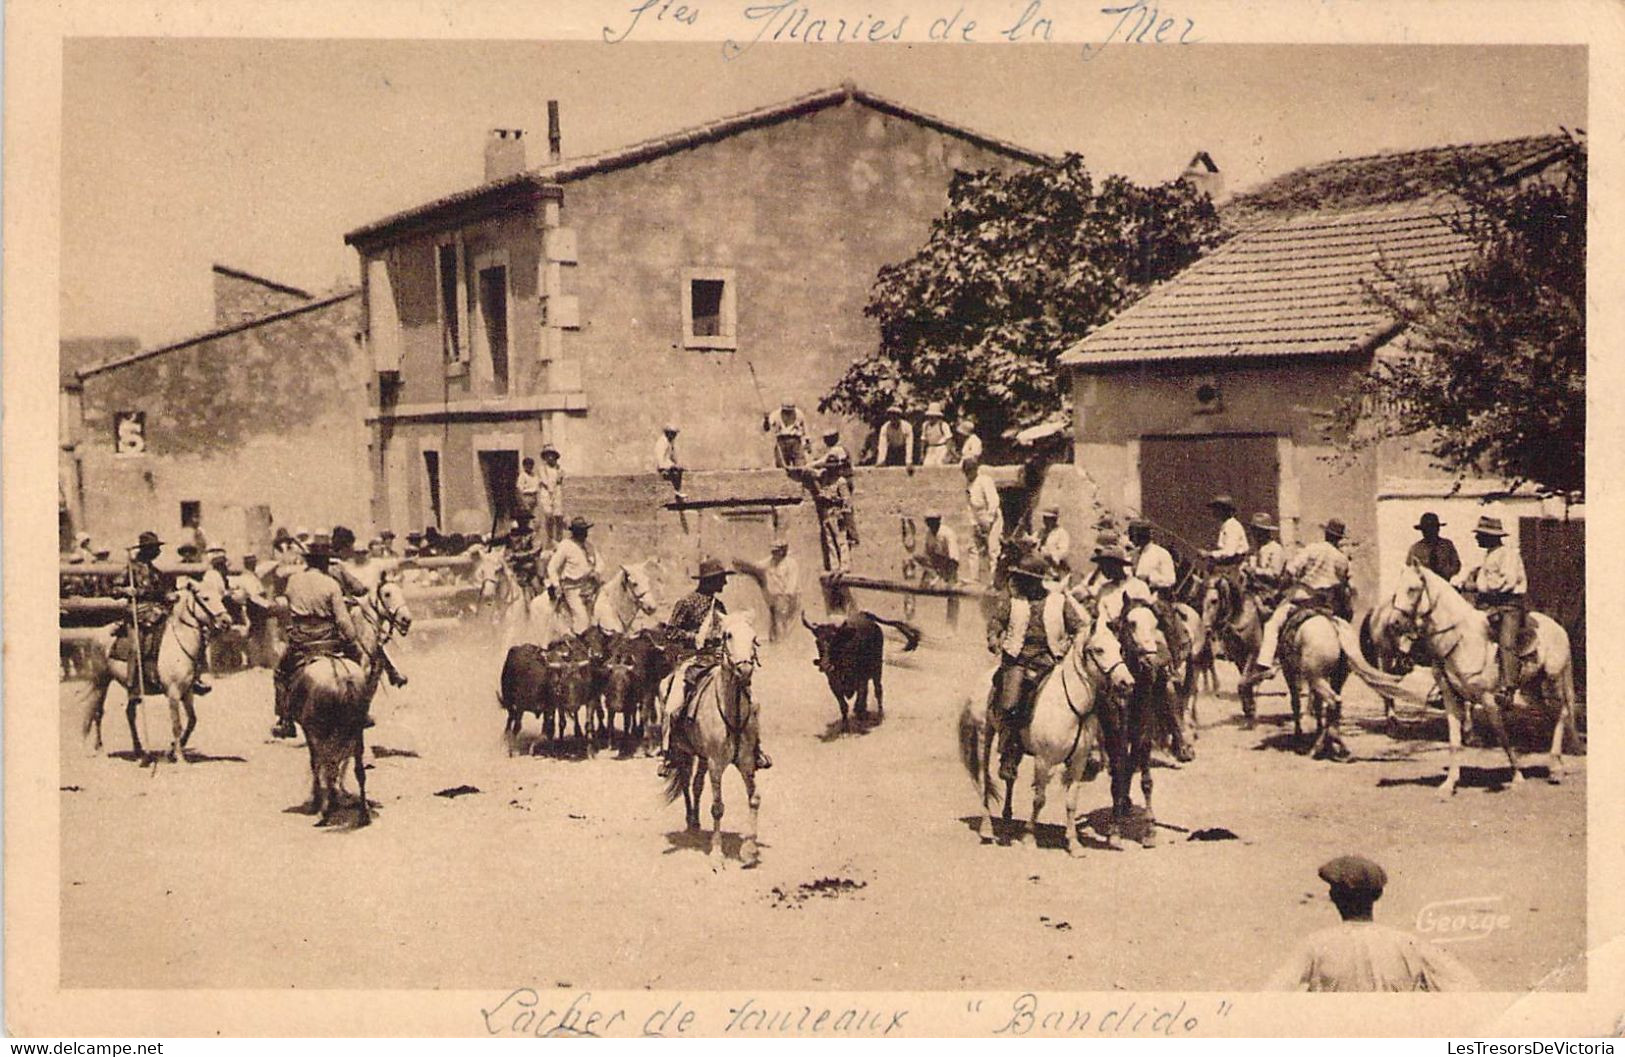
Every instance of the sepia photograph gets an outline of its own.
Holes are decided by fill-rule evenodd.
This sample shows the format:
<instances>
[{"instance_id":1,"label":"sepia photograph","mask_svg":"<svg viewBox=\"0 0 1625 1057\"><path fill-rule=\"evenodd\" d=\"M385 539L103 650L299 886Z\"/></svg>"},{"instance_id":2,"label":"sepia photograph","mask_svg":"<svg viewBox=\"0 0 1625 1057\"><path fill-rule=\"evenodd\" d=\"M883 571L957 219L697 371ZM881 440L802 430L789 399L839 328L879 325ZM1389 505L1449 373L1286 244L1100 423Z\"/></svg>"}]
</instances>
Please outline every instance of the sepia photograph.
<instances>
[{"instance_id":1,"label":"sepia photograph","mask_svg":"<svg viewBox=\"0 0 1625 1057\"><path fill-rule=\"evenodd\" d=\"M1051 1024L1046 992L1149 993L1119 1037L1219 1032L1226 1003L1177 995L1324 992L1585 993L1589 980L1587 598L1587 193L1591 49L1553 44L1167 43L1143 3L1084 21L1084 44L1054 40L1048 5L986 2L894 22L826 17L809 4L752 8L727 42L651 39L682 7L613 3L587 40L119 35L61 41L56 556L60 649L53 753L30 764L57 770L57 986L68 991L469 991L469 1035L669 1034L593 994L730 992L692 1034L926 1035L946 1029L860 1000L865 992L978 992L957 1031L1094 1033L1083 1005Z\"/></svg>"}]
</instances>

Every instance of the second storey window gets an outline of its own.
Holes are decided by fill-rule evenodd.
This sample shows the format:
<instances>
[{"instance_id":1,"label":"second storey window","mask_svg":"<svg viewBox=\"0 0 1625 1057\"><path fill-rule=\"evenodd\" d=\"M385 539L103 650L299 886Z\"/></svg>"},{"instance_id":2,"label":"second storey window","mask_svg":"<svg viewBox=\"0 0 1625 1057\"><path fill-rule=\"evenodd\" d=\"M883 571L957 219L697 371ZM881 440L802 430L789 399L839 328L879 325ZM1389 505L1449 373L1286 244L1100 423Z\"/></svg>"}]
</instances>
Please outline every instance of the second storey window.
<instances>
[{"instance_id":1,"label":"second storey window","mask_svg":"<svg viewBox=\"0 0 1625 1057\"><path fill-rule=\"evenodd\" d=\"M447 241L436 246L436 258L441 326L444 355L447 363L461 363L467 359L467 338L462 309L465 300L463 274L463 257L461 245L456 241Z\"/></svg>"},{"instance_id":2,"label":"second storey window","mask_svg":"<svg viewBox=\"0 0 1625 1057\"><path fill-rule=\"evenodd\" d=\"M736 285L732 269L687 269L683 276L682 301L683 341L685 347L703 349L733 349L737 347L736 326Z\"/></svg>"}]
</instances>

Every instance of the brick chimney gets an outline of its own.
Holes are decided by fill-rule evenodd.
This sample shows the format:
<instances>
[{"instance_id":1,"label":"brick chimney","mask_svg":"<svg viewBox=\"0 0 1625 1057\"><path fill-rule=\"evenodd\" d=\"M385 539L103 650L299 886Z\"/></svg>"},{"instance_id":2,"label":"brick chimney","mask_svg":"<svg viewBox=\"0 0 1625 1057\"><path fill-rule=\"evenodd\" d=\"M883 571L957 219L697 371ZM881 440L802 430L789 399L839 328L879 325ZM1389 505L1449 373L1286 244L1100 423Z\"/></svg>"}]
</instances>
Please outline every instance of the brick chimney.
<instances>
[{"instance_id":1,"label":"brick chimney","mask_svg":"<svg viewBox=\"0 0 1625 1057\"><path fill-rule=\"evenodd\" d=\"M1216 204L1224 200L1225 192L1223 175L1207 151L1198 151L1192 158L1180 177L1187 180L1199 191L1206 193Z\"/></svg>"},{"instance_id":2,"label":"brick chimney","mask_svg":"<svg viewBox=\"0 0 1625 1057\"><path fill-rule=\"evenodd\" d=\"M492 129L486 141L484 159L485 181L491 182L518 175L526 170L525 148L522 129Z\"/></svg>"},{"instance_id":3,"label":"brick chimney","mask_svg":"<svg viewBox=\"0 0 1625 1057\"><path fill-rule=\"evenodd\" d=\"M548 128L549 162L556 165L561 159L561 143L559 105L557 100L549 100L547 104L548 116Z\"/></svg>"}]
</instances>

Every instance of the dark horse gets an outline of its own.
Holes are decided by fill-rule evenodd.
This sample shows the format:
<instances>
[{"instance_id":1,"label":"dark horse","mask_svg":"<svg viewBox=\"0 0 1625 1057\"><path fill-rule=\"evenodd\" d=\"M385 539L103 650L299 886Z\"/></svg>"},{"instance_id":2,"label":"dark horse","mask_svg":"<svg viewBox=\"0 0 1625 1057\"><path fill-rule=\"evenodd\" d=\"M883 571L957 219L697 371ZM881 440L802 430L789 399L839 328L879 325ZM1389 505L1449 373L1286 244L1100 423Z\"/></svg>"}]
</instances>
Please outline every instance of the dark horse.
<instances>
[{"instance_id":1,"label":"dark horse","mask_svg":"<svg viewBox=\"0 0 1625 1057\"><path fill-rule=\"evenodd\" d=\"M1151 762L1152 745L1169 739L1177 759L1184 755L1181 717L1182 691L1176 683L1173 658L1155 610L1146 603L1130 603L1113 626L1119 638L1124 661L1134 680L1134 689L1128 694L1107 698L1101 710L1101 729L1107 752L1114 810L1106 838L1112 842L1132 813L1131 790L1135 773L1140 775L1148 825L1138 840L1147 848L1154 843Z\"/></svg>"},{"instance_id":2,"label":"dark horse","mask_svg":"<svg viewBox=\"0 0 1625 1057\"><path fill-rule=\"evenodd\" d=\"M320 815L316 826L331 826L338 802L344 766L352 760L358 789L356 827L365 826L372 821L365 789L364 732L368 710L383 671L380 656L390 637L408 632L412 619L398 583L383 582L371 596L354 604L353 614L361 662L333 656L313 656L298 669L289 684L289 709L304 733L310 757L313 790L304 810Z\"/></svg>"},{"instance_id":3,"label":"dark horse","mask_svg":"<svg viewBox=\"0 0 1625 1057\"><path fill-rule=\"evenodd\" d=\"M1261 647L1264 621L1259 602L1234 579L1221 574L1212 574L1207 578L1203 591L1201 611L1202 623L1210 640L1216 637L1222 643L1226 657L1236 665L1238 672L1238 694L1241 703L1245 728L1252 729L1256 718L1256 704L1253 686L1245 679L1253 667Z\"/></svg>"}]
</instances>

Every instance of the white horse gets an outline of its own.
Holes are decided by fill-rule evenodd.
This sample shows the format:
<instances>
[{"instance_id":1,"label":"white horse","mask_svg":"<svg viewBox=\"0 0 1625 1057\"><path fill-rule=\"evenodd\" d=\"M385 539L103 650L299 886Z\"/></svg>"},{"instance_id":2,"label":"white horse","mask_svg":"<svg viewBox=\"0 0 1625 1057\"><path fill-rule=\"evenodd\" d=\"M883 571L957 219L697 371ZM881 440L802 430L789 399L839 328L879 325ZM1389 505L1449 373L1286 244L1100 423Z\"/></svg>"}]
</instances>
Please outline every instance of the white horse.
<instances>
[{"instance_id":1,"label":"white horse","mask_svg":"<svg viewBox=\"0 0 1625 1057\"><path fill-rule=\"evenodd\" d=\"M1450 756L1442 796L1453 795L1458 783L1462 724L1471 704L1484 708L1512 766L1512 785L1517 788L1524 780L1494 693L1499 675L1498 646L1490 630L1488 614L1477 609L1441 576L1419 565L1407 565L1394 595L1393 608L1400 616L1409 618L1437 661L1445 700ZM1560 783L1564 767L1562 755L1564 731L1577 735L1571 649L1568 635L1561 625L1543 613L1530 612L1526 626L1534 630L1532 648L1522 657L1518 686L1532 703L1554 706L1558 713L1552 736L1549 782Z\"/></svg>"},{"instance_id":2,"label":"white horse","mask_svg":"<svg viewBox=\"0 0 1625 1057\"><path fill-rule=\"evenodd\" d=\"M175 606L163 625L157 659L156 679L164 689L172 721L172 741L168 757L173 761L188 762L184 749L196 725L192 686L201 667L206 633L231 623L221 594L203 581L187 579L178 584ZM101 728L106 696L112 683L117 682L130 693L126 710L134 754L143 758L146 752L140 740L136 719L137 708L144 690L136 676L140 646L138 632L129 630L130 659L114 659L110 656L111 636L92 651L92 671L82 734L93 737L93 751L100 752L103 747Z\"/></svg>"},{"instance_id":3,"label":"white horse","mask_svg":"<svg viewBox=\"0 0 1625 1057\"><path fill-rule=\"evenodd\" d=\"M652 617L659 604L658 587L661 571L657 558L650 558L640 563L619 565L598 592L592 612L594 625L611 634L622 636L653 625Z\"/></svg>"},{"instance_id":4,"label":"white horse","mask_svg":"<svg viewBox=\"0 0 1625 1057\"><path fill-rule=\"evenodd\" d=\"M1080 855L1076 833L1078 792L1083 782L1093 778L1091 760L1097 768L1101 741L1099 710L1107 697L1129 693L1134 680L1125 665L1118 639L1101 624L1093 633L1079 632L1062 660L1036 691L1032 719L1023 733L1023 748L1034 757L1033 800L1030 828L1021 840L1032 846L1052 774L1060 767L1066 813L1064 827L1068 854ZM971 692L964 701L959 722L960 760L981 794L981 818L977 829L985 843L994 837L988 806L996 794L991 773L996 726L989 719L988 692ZM1006 782L1003 815L1009 819L1012 782Z\"/></svg>"}]
</instances>

